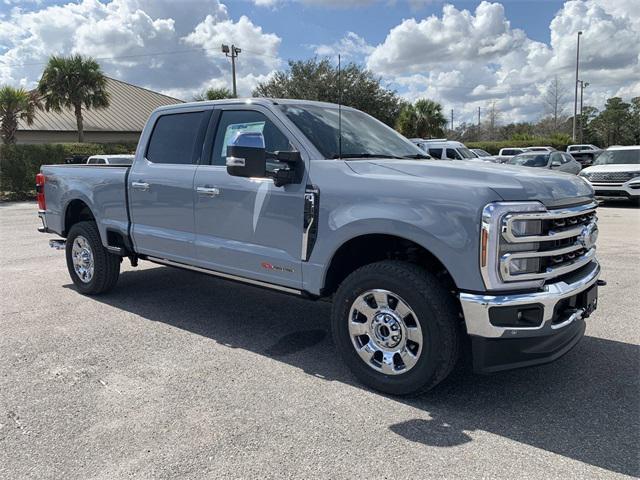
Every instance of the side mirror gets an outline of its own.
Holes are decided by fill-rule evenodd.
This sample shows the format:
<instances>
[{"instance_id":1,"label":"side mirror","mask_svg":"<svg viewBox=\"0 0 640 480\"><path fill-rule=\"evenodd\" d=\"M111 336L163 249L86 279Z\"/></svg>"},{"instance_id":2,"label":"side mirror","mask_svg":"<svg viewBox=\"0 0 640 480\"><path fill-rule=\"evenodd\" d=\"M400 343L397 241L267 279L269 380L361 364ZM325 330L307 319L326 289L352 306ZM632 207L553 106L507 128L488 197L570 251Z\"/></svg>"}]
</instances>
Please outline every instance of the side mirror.
<instances>
[{"instance_id":1,"label":"side mirror","mask_svg":"<svg viewBox=\"0 0 640 480\"><path fill-rule=\"evenodd\" d=\"M553 160L551 164L551 168L556 168L561 166L561 162L557 160Z\"/></svg>"},{"instance_id":2,"label":"side mirror","mask_svg":"<svg viewBox=\"0 0 640 480\"><path fill-rule=\"evenodd\" d=\"M259 132L239 132L231 141L227 147L226 165L228 174L232 176L262 178L266 177L266 152L263 134Z\"/></svg>"}]
</instances>

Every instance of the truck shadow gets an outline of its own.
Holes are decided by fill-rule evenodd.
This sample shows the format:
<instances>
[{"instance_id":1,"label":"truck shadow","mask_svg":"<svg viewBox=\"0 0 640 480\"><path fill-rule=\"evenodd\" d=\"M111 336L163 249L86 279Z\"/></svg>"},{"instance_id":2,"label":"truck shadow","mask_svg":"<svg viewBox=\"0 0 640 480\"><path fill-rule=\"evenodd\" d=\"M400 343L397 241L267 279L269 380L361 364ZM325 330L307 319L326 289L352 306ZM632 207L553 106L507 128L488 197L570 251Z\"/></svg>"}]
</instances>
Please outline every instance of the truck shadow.
<instances>
[{"instance_id":1,"label":"truck shadow","mask_svg":"<svg viewBox=\"0 0 640 480\"><path fill-rule=\"evenodd\" d=\"M571 353L553 364L488 376L480 376L464 371L455 374L427 395L417 398L389 398L423 410L431 419L417 418L388 426L390 430L410 441L438 447L449 447L471 442L470 431L485 431L612 471L638 477L640 469L637 453L640 440L639 361L640 346L592 337L586 337ZM123 272L116 290L93 299L153 321L161 322L204 336L229 347L245 349L288 363L314 376L361 387L351 376L337 356L329 332L330 303L312 302L174 269L161 267Z\"/></svg>"}]
</instances>

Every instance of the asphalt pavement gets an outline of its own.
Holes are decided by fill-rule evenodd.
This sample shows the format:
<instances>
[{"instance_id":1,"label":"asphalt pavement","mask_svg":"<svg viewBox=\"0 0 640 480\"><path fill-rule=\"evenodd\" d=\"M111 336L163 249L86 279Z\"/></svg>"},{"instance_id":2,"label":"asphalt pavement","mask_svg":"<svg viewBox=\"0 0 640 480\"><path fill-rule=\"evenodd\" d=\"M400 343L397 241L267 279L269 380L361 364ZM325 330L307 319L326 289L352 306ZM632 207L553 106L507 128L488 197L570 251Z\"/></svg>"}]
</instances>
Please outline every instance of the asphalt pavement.
<instances>
[{"instance_id":1,"label":"asphalt pavement","mask_svg":"<svg viewBox=\"0 0 640 480\"><path fill-rule=\"evenodd\" d=\"M608 285L600 289L599 309L588 319L585 339L565 357L545 366L484 376L462 371L425 396L409 399L389 397L361 387L337 358L329 332L330 303L314 302L143 262L139 268L125 267L115 291L100 297L85 297L76 292L66 270L63 252L48 248L49 235L39 234L34 203L4 203L0 205L0 479L241 478L514 478L523 479L640 477L640 209L614 204L600 208L599 256Z\"/></svg>"}]
</instances>

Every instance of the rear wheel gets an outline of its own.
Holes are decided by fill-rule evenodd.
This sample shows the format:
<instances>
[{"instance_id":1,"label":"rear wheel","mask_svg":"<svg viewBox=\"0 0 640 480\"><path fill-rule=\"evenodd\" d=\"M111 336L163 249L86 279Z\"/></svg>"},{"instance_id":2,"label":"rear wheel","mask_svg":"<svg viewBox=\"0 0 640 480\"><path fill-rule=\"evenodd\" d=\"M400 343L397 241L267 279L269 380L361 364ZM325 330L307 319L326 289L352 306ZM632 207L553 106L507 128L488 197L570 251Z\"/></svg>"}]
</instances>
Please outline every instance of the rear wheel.
<instances>
[{"instance_id":1,"label":"rear wheel","mask_svg":"<svg viewBox=\"0 0 640 480\"><path fill-rule=\"evenodd\" d=\"M69 232L66 244L66 259L69 272L72 280L81 293L89 295L98 294L111 290L115 285L119 276L121 258L110 253L103 247L98 229L94 222L84 221L73 225Z\"/></svg>"},{"instance_id":2,"label":"rear wheel","mask_svg":"<svg viewBox=\"0 0 640 480\"><path fill-rule=\"evenodd\" d=\"M416 394L429 390L441 381L451 372L459 356L460 336L456 303L450 294L429 272L413 264L397 261L384 261L362 267L348 276L339 288L335 296L332 315L332 322L334 341L342 357L357 378L365 384L377 390L396 395Z\"/></svg>"}]
</instances>

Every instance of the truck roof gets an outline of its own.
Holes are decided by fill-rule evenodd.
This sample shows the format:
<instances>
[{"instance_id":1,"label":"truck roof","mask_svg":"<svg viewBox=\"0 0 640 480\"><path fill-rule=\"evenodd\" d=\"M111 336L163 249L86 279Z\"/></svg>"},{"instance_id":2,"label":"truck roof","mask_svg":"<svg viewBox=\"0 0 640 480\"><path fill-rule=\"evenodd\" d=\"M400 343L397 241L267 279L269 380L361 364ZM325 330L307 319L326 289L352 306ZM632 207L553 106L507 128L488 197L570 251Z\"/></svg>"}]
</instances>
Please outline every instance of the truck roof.
<instances>
[{"instance_id":1,"label":"truck roof","mask_svg":"<svg viewBox=\"0 0 640 480\"><path fill-rule=\"evenodd\" d=\"M156 111L163 111L187 108L191 108L195 106L206 105L223 105L246 104L253 104L265 106L282 105L302 105L319 106L327 108L339 108L338 104L326 102L306 100L296 99L286 99L262 97L256 98L238 98L217 100L197 101L185 103L162 106L156 109ZM354 108L343 105L340 107L345 110L355 110Z\"/></svg>"}]
</instances>

